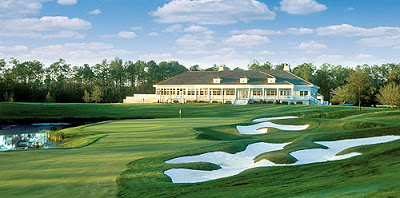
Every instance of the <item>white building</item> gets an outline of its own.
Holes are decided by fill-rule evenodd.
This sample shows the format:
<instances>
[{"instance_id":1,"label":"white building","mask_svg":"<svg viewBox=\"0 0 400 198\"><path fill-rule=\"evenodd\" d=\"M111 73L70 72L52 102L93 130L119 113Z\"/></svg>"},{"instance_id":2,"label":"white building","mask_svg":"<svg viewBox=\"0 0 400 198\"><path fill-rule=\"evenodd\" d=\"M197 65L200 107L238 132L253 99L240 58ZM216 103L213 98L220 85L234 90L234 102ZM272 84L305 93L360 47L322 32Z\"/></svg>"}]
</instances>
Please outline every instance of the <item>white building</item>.
<instances>
[{"instance_id":1,"label":"white building","mask_svg":"<svg viewBox=\"0 0 400 198\"><path fill-rule=\"evenodd\" d=\"M312 104L322 104L323 98L318 97L318 91L319 87L287 71L281 70L277 70L255 71L251 70L243 71L224 71L221 68L220 71L209 71L187 72L178 75L154 85L157 94L150 94L145 97L142 95L127 98L124 102L139 102L180 103L195 102L218 103L246 104L249 102L262 100L268 103L273 103L277 102L291 104L303 104L307 105ZM290 70L286 66L284 70Z\"/></svg>"}]
</instances>

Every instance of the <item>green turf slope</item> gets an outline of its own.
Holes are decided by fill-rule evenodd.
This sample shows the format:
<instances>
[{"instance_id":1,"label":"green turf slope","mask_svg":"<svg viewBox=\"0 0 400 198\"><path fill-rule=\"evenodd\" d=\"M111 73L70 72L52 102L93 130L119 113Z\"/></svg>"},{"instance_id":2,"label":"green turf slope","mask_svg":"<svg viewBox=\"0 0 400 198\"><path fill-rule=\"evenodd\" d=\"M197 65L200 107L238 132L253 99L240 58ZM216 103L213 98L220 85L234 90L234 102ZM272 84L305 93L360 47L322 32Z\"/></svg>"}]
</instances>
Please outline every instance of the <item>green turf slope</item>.
<instances>
[{"instance_id":1,"label":"green turf slope","mask_svg":"<svg viewBox=\"0 0 400 198\"><path fill-rule=\"evenodd\" d=\"M358 147L351 150L365 153L361 156L340 161L287 167L274 167L258 168L246 171L236 176L197 184L172 184L170 178L162 173L169 168L190 168L204 170L212 170L220 167L206 163L165 165L164 161L175 157L198 154L211 151L223 151L234 153L243 150L248 144L261 141L272 142L294 142L279 153L259 156L258 158L291 163L289 152L301 149L317 147L312 141L378 136L383 135L400 135L400 110L366 108L361 113L352 107L285 106L263 105L233 106L229 105L169 105L81 104L0 103L0 121L15 122L31 119L37 120L75 118L110 118L114 119L135 118L155 118L157 119L115 120L65 130L66 136L91 138L92 143L71 141L69 148L46 150L0 152L0 197L188 197L286 197L290 196L309 197L344 197L364 196L388 197L400 194L400 142L396 141L384 144ZM267 134L248 136L237 133L233 128L238 124L251 124L252 119L267 116L284 116L297 114L301 119L295 120L296 124L311 124L310 129L295 132L272 130ZM179 109L183 111L183 119L177 119ZM289 123L285 119L274 123Z\"/></svg>"}]
</instances>

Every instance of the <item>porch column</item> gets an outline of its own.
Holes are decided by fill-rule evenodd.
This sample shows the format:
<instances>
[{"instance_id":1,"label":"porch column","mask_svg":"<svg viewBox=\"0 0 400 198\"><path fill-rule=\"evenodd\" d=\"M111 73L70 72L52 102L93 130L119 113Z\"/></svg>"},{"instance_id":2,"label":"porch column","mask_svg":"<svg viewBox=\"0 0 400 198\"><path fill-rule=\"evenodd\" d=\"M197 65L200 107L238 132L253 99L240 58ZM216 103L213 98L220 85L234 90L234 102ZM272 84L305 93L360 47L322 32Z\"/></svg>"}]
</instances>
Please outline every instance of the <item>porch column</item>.
<instances>
[{"instance_id":1,"label":"porch column","mask_svg":"<svg viewBox=\"0 0 400 198\"><path fill-rule=\"evenodd\" d=\"M262 99L265 100L265 88L262 88Z\"/></svg>"},{"instance_id":2,"label":"porch column","mask_svg":"<svg viewBox=\"0 0 400 198\"><path fill-rule=\"evenodd\" d=\"M277 88L277 100L280 100L280 97L279 88Z\"/></svg>"},{"instance_id":3,"label":"porch column","mask_svg":"<svg viewBox=\"0 0 400 198\"><path fill-rule=\"evenodd\" d=\"M208 98L210 100L211 100L210 95L210 88L207 88L208 92L207 90Z\"/></svg>"},{"instance_id":4,"label":"porch column","mask_svg":"<svg viewBox=\"0 0 400 198\"><path fill-rule=\"evenodd\" d=\"M224 90L225 89L221 88L221 93L222 103L224 103Z\"/></svg>"},{"instance_id":5,"label":"porch column","mask_svg":"<svg viewBox=\"0 0 400 198\"><path fill-rule=\"evenodd\" d=\"M291 91L291 100L295 99L294 98L294 88L292 86Z\"/></svg>"},{"instance_id":6,"label":"porch column","mask_svg":"<svg viewBox=\"0 0 400 198\"><path fill-rule=\"evenodd\" d=\"M237 99L237 88L235 88L235 99Z\"/></svg>"},{"instance_id":7,"label":"porch column","mask_svg":"<svg viewBox=\"0 0 400 198\"><path fill-rule=\"evenodd\" d=\"M195 88L195 99L197 102L197 88Z\"/></svg>"},{"instance_id":8,"label":"porch column","mask_svg":"<svg viewBox=\"0 0 400 198\"><path fill-rule=\"evenodd\" d=\"M249 87L248 92L248 99L251 99L251 89Z\"/></svg>"}]
</instances>

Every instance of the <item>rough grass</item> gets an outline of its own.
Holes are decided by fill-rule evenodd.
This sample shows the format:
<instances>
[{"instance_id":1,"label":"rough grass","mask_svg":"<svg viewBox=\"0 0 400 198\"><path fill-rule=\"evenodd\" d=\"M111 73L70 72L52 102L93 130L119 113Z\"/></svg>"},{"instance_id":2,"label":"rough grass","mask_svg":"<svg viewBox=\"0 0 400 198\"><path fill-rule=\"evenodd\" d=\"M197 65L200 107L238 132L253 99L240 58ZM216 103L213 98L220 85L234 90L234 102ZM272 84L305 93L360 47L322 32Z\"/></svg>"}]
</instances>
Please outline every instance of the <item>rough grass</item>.
<instances>
[{"instance_id":1,"label":"rough grass","mask_svg":"<svg viewBox=\"0 0 400 198\"><path fill-rule=\"evenodd\" d=\"M340 161L285 167L270 167L250 169L236 176L195 184L173 184L168 176L162 173L171 168L187 168L205 170L214 170L219 168L216 164L202 163L178 164L164 164L165 161L176 157L201 154L206 152L221 151L232 153L243 151L248 144L259 142L281 143L293 142L281 151L258 156L256 160L267 159L276 162L289 163L293 162L288 153L296 150L322 147L312 142L386 135L400 135L400 110L364 108L360 113L356 107L346 107L251 105L247 106L215 105L196 104L190 105L171 105L81 104L0 103L0 122L16 122L31 119L40 120L51 119L62 120L68 118L82 119L105 118L117 119L134 118L156 118L154 119L118 120L102 122L63 130L67 138L83 138L105 136L86 146L70 149L36 150L5 152L0 152L0 193L8 197L190 197L349 197L394 196L399 194L400 178L399 141L382 144L352 148L344 152L362 152L363 155ZM250 124L253 118L288 115L299 116L303 118L290 121L282 120L273 122L284 124L311 124L310 128L303 131L287 131L271 130L266 134L251 136L241 135L234 130L237 123ZM183 119L178 119L179 108L183 110ZM376 123L366 125L353 123ZM78 141L69 143L78 145Z\"/></svg>"}]
</instances>

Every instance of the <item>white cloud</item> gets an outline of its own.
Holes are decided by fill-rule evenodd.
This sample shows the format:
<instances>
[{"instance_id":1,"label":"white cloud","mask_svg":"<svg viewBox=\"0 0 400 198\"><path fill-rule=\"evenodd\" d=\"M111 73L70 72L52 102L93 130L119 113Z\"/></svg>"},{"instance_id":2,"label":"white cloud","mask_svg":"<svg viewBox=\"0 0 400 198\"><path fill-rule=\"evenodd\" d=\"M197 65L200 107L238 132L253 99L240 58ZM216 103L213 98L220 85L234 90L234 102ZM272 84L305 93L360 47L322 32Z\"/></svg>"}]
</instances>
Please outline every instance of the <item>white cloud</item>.
<instances>
[{"instance_id":1,"label":"white cloud","mask_svg":"<svg viewBox=\"0 0 400 198\"><path fill-rule=\"evenodd\" d=\"M141 26L135 26L130 29L134 31L139 31L143 30L143 27Z\"/></svg>"},{"instance_id":2,"label":"white cloud","mask_svg":"<svg viewBox=\"0 0 400 198\"><path fill-rule=\"evenodd\" d=\"M400 35L398 36L386 36L367 38L361 39L359 42L360 44L371 47L387 47L400 48Z\"/></svg>"},{"instance_id":3,"label":"white cloud","mask_svg":"<svg viewBox=\"0 0 400 198\"><path fill-rule=\"evenodd\" d=\"M102 13L103 12L99 9L96 9L91 11L87 14L94 15L98 15Z\"/></svg>"},{"instance_id":4,"label":"white cloud","mask_svg":"<svg viewBox=\"0 0 400 198\"><path fill-rule=\"evenodd\" d=\"M341 25L337 25L322 27L320 27L316 29L317 35L324 36L329 36L333 35L342 36L374 36L395 35L400 35L400 28L398 27L384 27L366 28L358 27L347 24L343 24Z\"/></svg>"},{"instance_id":5,"label":"white cloud","mask_svg":"<svg viewBox=\"0 0 400 198\"><path fill-rule=\"evenodd\" d=\"M181 37L176 40L176 44L187 49L196 49L203 48L208 45L211 44L216 43L211 35L204 35L206 36L197 35L187 34Z\"/></svg>"},{"instance_id":6,"label":"white cloud","mask_svg":"<svg viewBox=\"0 0 400 198\"><path fill-rule=\"evenodd\" d=\"M164 29L164 32L178 32L182 31L183 26L179 24L177 24L169 26Z\"/></svg>"},{"instance_id":7,"label":"white cloud","mask_svg":"<svg viewBox=\"0 0 400 198\"><path fill-rule=\"evenodd\" d=\"M160 54L154 53L149 53L151 54L146 54L139 56L140 61L141 60L150 61L148 60L163 61L167 61L172 59L172 55L169 53L164 53Z\"/></svg>"},{"instance_id":8,"label":"white cloud","mask_svg":"<svg viewBox=\"0 0 400 198\"><path fill-rule=\"evenodd\" d=\"M45 34L41 36L40 37L44 39L48 39L63 38L77 38L81 39L86 37L86 35L75 31L62 30L62 31L55 32L53 33Z\"/></svg>"},{"instance_id":9,"label":"white cloud","mask_svg":"<svg viewBox=\"0 0 400 198\"><path fill-rule=\"evenodd\" d=\"M61 5L73 5L77 4L77 0L57 0L57 3Z\"/></svg>"},{"instance_id":10,"label":"white cloud","mask_svg":"<svg viewBox=\"0 0 400 198\"><path fill-rule=\"evenodd\" d=\"M113 45L99 42L94 42L90 43L67 43L63 44L51 45L40 47L35 48L28 53L17 57L16 58L24 60L38 60L43 61L46 65L56 61L60 58L64 58L69 63L76 65L81 65L85 63L92 64L98 63L105 59L112 59L117 56L120 57L124 55L130 55L134 52L119 49L115 49Z\"/></svg>"},{"instance_id":11,"label":"white cloud","mask_svg":"<svg viewBox=\"0 0 400 198\"><path fill-rule=\"evenodd\" d=\"M269 39L267 37L258 35L252 35L242 34L240 35L234 35L224 40L224 43L228 45L234 46L251 47L267 43L269 43Z\"/></svg>"},{"instance_id":12,"label":"white cloud","mask_svg":"<svg viewBox=\"0 0 400 198\"><path fill-rule=\"evenodd\" d=\"M311 34L314 33L314 29L308 28L289 28L287 31L287 33L297 35Z\"/></svg>"},{"instance_id":13,"label":"white cloud","mask_svg":"<svg viewBox=\"0 0 400 198\"><path fill-rule=\"evenodd\" d=\"M272 11L269 10L267 5L256 0L183 0L173 0L160 7L155 11L151 12L152 16L156 17L156 21L160 23L185 23L183 22L202 24L230 24L242 21L246 22L254 20L273 20L276 14Z\"/></svg>"},{"instance_id":14,"label":"white cloud","mask_svg":"<svg viewBox=\"0 0 400 198\"><path fill-rule=\"evenodd\" d=\"M24 51L28 50L28 47L23 45L18 45L9 47L1 46L0 47L0 52L15 52Z\"/></svg>"},{"instance_id":15,"label":"white cloud","mask_svg":"<svg viewBox=\"0 0 400 198\"><path fill-rule=\"evenodd\" d=\"M155 32L150 32L148 35L152 37L160 36L159 35L159 33Z\"/></svg>"},{"instance_id":16,"label":"white cloud","mask_svg":"<svg viewBox=\"0 0 400 198\"><path fill-rule=\"evenodd\" d=\"M356 10L352 7L349 7L345 10L349 11L353 11Z\"/></svg>"},{"instance_id":17,"label":"white cloud","mask_svg":"<svg viewBox=\"0 0 400 198\"><path fill-rule=\"evenodd\" d=\"M258 54L261 55L271 55L275 54L275 52L267 50L262 50L264 51L259 51Z\"/></svg>"},{"instance_id":18,"label":"white cloud","mask_svg":"<svg viewBox=\"0 0 400 198\"><path fill-rule=\"evenodd\" d=\"M303 42L297 47L300 49L313 50L322 49L326 49L327 47L327 45L326 45L321 42L316 41L312 40L312 41Z\"/></svg>"},{"instance_id":19,"label":"white cloud","mask_svg":"<svg viewBox=\"0 0 400 198\"><path fill-rule=\"evenodd\" d=\"M280 35L285 34L279 31L263 29L248 29L246 30L235 30L231 31L231 34L239 34L256 35Z\"/></svg>"},{"instance_id":20,"label":"white cloud","mask_svg":"<svg viewBox=\"0 0 400 198\"><path fill-rule=\"evenodd\" d=\"M344 56L340 55L322 55L315 58L317 59L315 60L326 63L328 62L332 62L336 61L343 60Z\"/></svg>"},{"instance_id":21,"label":"white cloud","mask_svg":"<svg viewBox=\"0 0 400 198\"><path fill-rule=\"evenodd\" d=\"M319 3L314 0L282 0L280 3L280 10L284 11L290 14L301 15L306 15L314 13L321 12L327 10L327 7L324 5Z\"/></svg>"},{"instance_id":22,"label":"white cloud","mask_svg":"<svg viewBox=\"0 0 400 198\"><path fill-rule=\"evenodd\" d=\"M357 57L355 58L360 60L373 58L375 56L368 54L360 54L356 56Z\"/></svg>"},{"instance_id":23,"label":"white cloud","mask_svg":"<svg viewBox=\"0 0 400 198\"><path fill-rule=\"evenodd\" d=\"M91 28L91 23L82 19L76 18L71 18L59 16L50 17L46 16L48 17L36 18L12 19L0 21L0 36L9 37L46 37L47 33L51 35L63 33L64 36L61 38L66 38L68 34L64 31L68 31L70 37L82 37L82 35L78 36L78 33L71 33L72 30L86 30Z\"/></svg>"},{"instance_id":24,"label":"white cloud","mask_svg":"<svg viewBox=\"0 0 400 198\"><path fill-rule=\"evenodd\" d=\"M136 33L127 31L122 31L117 34L119 38L129 39L137 37Z\"/></svg>"},{"instance_id":25,"label":"white cloud","mask_svg":"<svg viewBox=\"0 0 400 198\"><path fill-rule=\"evenodd\" d=\"M193 25L184 29L184 32L201 33L208 34L213 34L214 32L205 27L196 25Z\"/></svg>"},{"instance_id":26,"label":"white cloud","mask_svg":"<svg viewBox=\"0 0 400 198\"><path fill-rule=\"evenodd\" d=\"M2 19L17 18L23 17L29 15L34 15L39 13L39 11L43 8L42 3L49 0L28 0L30 1L24 0L4 0L0 1L0 20Z\"/></svg>"}]
</instances>

